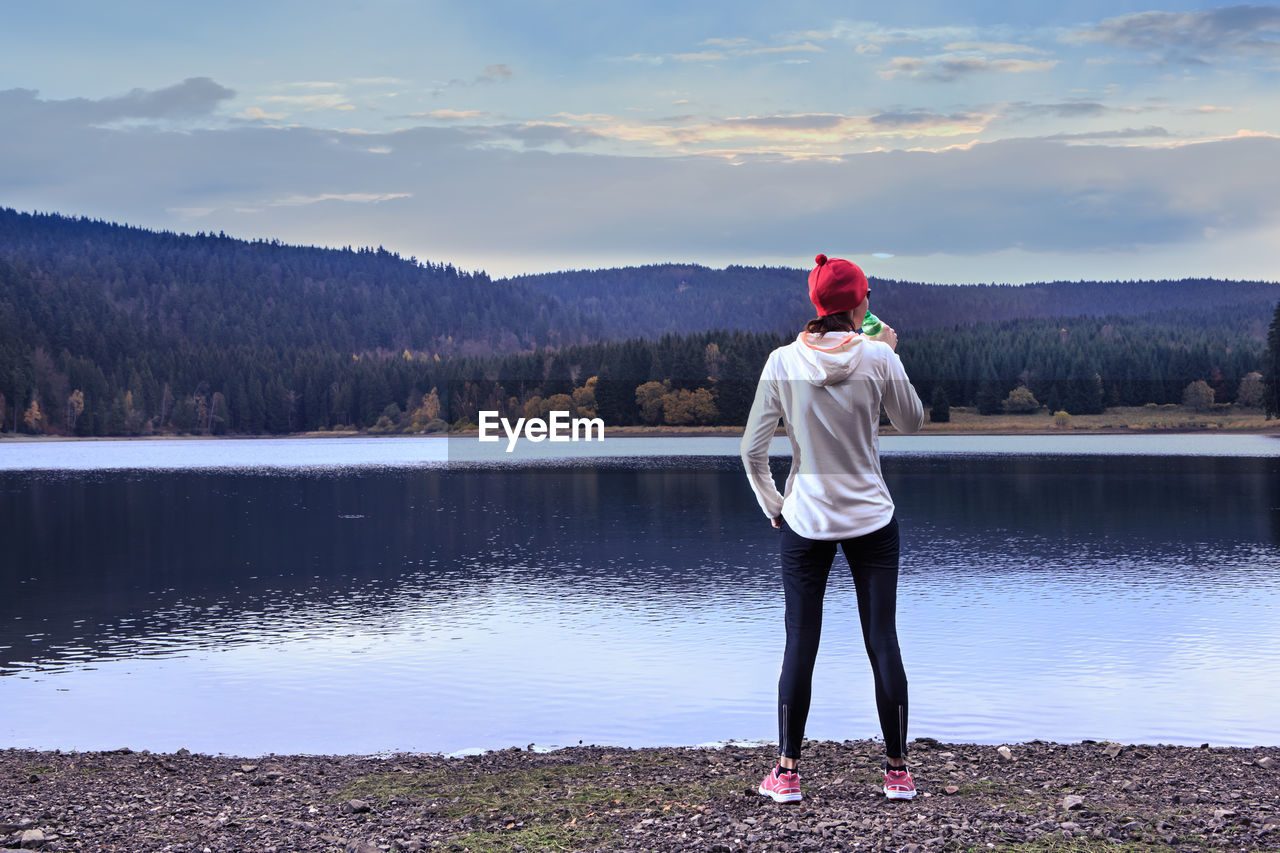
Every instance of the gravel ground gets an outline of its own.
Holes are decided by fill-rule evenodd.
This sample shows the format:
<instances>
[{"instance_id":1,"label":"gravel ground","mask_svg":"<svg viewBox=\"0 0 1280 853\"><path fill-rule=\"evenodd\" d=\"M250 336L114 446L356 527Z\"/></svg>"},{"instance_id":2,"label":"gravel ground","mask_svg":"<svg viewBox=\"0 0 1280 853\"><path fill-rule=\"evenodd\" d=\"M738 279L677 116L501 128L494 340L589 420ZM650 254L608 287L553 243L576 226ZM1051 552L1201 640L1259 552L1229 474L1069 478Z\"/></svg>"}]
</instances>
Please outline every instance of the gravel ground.
<instances>
[{"instance_id":1,"label":"gravel ground","mask_svg":"<svg viewBox=\"0 0 1280 853\"><path fill-rule=\"evenodd\" d=\"M801 765L802 803L777 805L755 791L776 758L766 747L621 749L585 746L544 753L511 749L455 759L436 755L227 757L187 753L0 751L0 847L62 851L343 851L700 850L885 850L925 853L942 850L1019 850L1280 849L1280 748L1237 748L1034 742L1001 747L913 741L910 755L919 793L913 801L888 801L881 792L880 757L875 741L809 742Z\"/></svg>"}]
</instances>

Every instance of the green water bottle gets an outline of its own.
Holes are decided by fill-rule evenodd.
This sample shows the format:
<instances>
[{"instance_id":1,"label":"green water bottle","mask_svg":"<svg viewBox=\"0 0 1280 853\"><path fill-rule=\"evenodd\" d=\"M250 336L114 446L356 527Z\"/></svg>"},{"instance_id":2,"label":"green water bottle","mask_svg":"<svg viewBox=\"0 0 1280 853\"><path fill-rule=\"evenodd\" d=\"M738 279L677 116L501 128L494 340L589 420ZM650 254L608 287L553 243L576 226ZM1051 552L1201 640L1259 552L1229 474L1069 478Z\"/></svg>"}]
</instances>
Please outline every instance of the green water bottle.
<instances>
[{"instance_id":1,"label":"green water bottle","mask_svg":"<svg viewBox=\"0 0 1280 853\"><path fill-rule=\"evenodd\" d=\"M862 332L866 335L873 336L879 333L883 328L882 322L873 314L869 311L867 311L862 324Z\"/></svg>"}]
</instances>

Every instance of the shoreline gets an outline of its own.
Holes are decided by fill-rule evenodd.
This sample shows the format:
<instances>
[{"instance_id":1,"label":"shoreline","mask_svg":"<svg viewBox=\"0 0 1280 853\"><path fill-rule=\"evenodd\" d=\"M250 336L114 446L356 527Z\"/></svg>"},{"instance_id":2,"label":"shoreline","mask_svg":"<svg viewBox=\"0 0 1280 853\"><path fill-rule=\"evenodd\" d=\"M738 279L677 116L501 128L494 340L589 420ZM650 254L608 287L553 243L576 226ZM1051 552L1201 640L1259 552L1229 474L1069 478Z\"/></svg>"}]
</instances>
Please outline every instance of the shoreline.
<instances>
[{"instance_id":1,"label":"shoreline","mask_svg":"<svg viewBox=\"0 0 1280 853\"><path fill-rule=\"evenodd\" d=\"M1170 427L1153 427L1136 424L1124 426L1073 426L1065 429L1031 426L1014 430L1000 426L961 428L949 428L926 424L915 436L1048 436L1111 435L1255 435L1280 437L1280 419L1274 419L1271 425L1189 425ZM0 443L106 442L114 441L275 440L360 438L393 439L427 438L475 439L479 431L472 429L445 433L391 434L356 431L327 432L322 431L282 434L197 435L75 436L0 434ZM743 427L675 427L617 426L607 428L607 437L664 438L716 437L741 438ZM880 428L880 436L902 436L890 426ZM785 430L779 429L775 436L786 436Z\"/></svg>"},{"instance_id":2,"label":"shoreline","mask_svg":"<svg viewBox=\"0 0 1280 853\"><path fill-rule=\"evenodd\" d=\"M1155 844L1190 852L1208 848L1261 849L1280 847L1280 747L1198 747L1097 742L979 745L920 738L910 744L909 758L919 792L911 801L887 801L880 789L881 746L878 741L808 742L801 765L802 803L777 805L754 790L777 757L773 746L619 748L582 745L543 753L513 748L460 757L399 753L374 756L215 756L178 752L0 750L0 844L52 851L282 851L569 850L741 851L891 850L914 853L948 850L1144 850Z\"/></svg>"}]
</instances>

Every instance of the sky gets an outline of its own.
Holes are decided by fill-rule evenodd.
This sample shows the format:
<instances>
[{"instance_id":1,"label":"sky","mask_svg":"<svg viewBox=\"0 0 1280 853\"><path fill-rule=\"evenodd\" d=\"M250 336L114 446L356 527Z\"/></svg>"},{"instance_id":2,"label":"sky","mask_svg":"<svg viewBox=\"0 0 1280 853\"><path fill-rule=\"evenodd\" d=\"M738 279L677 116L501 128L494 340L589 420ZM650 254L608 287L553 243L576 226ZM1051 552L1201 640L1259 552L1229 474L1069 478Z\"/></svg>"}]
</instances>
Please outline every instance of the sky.
<instances>
[{"instance_id":1,"label":"sky","mask_svg":"<svg viewBox=\"0 0 1280 853\"><path fill-rule=\"evenodd\" d=\"M0 206L91 217L152 228L331 246L382 246L405 255L500 275L661 262L808 267L818 252L855 259L873 276L936 282L1218 277L1280 281L1280 4L925 2L613 2L550 0L184 3L50 1L7 5L0 31Z\"/></svg>"}]
</instances>

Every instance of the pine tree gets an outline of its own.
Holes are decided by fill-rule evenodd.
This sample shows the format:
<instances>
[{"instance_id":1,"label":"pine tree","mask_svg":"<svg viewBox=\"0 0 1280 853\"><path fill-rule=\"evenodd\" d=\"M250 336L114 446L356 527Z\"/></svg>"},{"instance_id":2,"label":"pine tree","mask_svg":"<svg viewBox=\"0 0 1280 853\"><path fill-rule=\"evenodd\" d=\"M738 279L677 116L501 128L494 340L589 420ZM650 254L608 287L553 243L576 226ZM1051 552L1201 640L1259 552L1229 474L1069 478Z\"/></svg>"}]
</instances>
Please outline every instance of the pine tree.
<instances>
[{"instance_id":1,"label":"pine tree","mask_svg":"<svg viewBox=\"0 0 1280 853\"><path fill-rule=\"evenodd\" d=\"M932 396L932 400L930 412L930 421L937 423L946 423L950 421L950 406L947 394L943 385L940 382L934 389Z\"/></svg>"},{"instance_id":2,"label":"pine tree","mask_svg":"<svg viewBox=\"0 0 1280 853\"><path fill-rule=\"evenodd\" d=\"M975 404L980 415L993 415L1001 412L1002 395L999 381L990 360L986 359L983 363L978 389L975 398Z\"/></svg>"}]
</instances>

